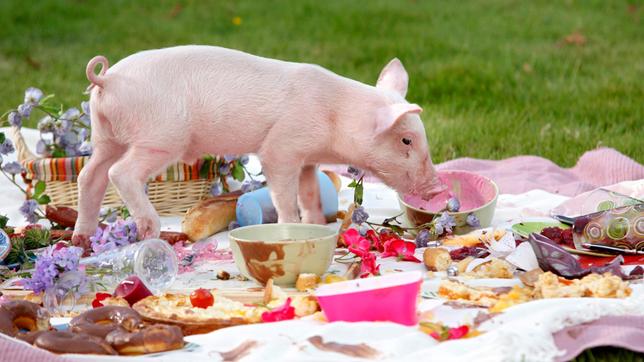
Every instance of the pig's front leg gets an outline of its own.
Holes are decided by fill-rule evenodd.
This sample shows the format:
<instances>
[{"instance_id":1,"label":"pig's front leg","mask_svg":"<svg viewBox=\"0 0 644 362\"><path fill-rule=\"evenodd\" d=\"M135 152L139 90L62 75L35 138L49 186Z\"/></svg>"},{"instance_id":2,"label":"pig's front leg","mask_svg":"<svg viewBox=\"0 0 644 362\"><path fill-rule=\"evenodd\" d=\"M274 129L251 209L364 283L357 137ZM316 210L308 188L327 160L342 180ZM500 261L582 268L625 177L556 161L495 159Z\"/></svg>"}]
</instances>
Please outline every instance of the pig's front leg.
<instances>
[{"instance_id":1,"label":"pig's front leg","mask_svg":"<svg viewBox=\"0 0 644 362\"><path fill-rule=\"evenodd\" d=\"M122 147L114 143L107 141L95 141L93 153L89 161L82 169L78 178L78 218L75 225L72 239L72 243L77 246L80 246L87 250L89 249L89 237L95 234L98 223L98 219L100 208L108 183L108 170L118 159L123 153Z\"/></svg>"},{"instance_id":2,"label":"pig's front leg","mask_svg":"<svg viewBox=\"0 0 644 362\"><path fill-rule=\"evenodd\" d=\"M299 180L298 202L303 223L316 224L325 224L326 220L322 211L319 185L317 175L317 167L313 165L307 165L302 168Z\"/></svg>"},{"instance_id":3,"label":"pig's front leg","mask_svg":"<svg viewBox=\"0 0 644 362\"><path fill-rule=\"evenodd\" d=\"M115 164L109 170L109 177L111 181L117 189L122 199L133 216L136 223L138 235L140 239L158 238L160 232L160 221L156 211L150 202L144 190L145 184L149 177L161 171L170 163L174 161L167 152L163 152L140 147L132 146L126 153L124 157Z\"/></svg>"}]
</instances>

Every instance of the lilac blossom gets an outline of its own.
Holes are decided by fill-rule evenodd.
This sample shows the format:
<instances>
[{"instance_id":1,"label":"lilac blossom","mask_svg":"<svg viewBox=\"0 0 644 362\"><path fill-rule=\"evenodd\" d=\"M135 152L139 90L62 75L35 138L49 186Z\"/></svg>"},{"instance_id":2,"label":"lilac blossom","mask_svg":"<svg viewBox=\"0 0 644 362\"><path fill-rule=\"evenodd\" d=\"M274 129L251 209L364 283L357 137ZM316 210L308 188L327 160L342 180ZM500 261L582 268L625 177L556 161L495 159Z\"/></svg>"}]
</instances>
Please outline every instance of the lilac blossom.
<instances>
[{"instance_id":1,"label":"lilac blossom","mask_svg":"<svg viewBox=\"0 0 644 362\"><path fill-rule=\"evenodd\" d=\"M211 187L210 190L210 194L213 196L217 196L222 194L223 192L223 185L219 182L214 182Z\"/></svg>"},{"instance_id":2,"label":"lilac blossom","mask_svg":"<svg viewBox=\"0 0 644 362\"><path fill-rule=\"evenodd\" d=\"M365 211L364 207L360 206L354 210L351 219L352 217L352 222L359 225L365 222L366 222L369 217L368 213Z\"/></svg>"},{"instance_id":3,"label":"lilac blossom","mask_svg":"<svg viewBox=\"0 0 644 362\"><path fill-rule=\"evenodd\" d=\"M22 205L19 210L28 222L32 224L37 222L38 221L38 217L36 213L38 206L37 202L32 199L30 199L25 201Z\"/></svg>"},{"instance_id":4,"label":"lilac blossom","mask_svg":"<svg viewBox=\"0 0 644 362\"><path fill-rule=\"evenodd\" d=\"M13 111L14 112L10 112L7 118L10 125L16 127L21 127L22 125L22 116L19 112Z\"/></svg>"},{"instance_id":5,"label":"lilac blossom","mask_svg":"<svg viewBox=\"0 0 644 362\"><path fill-rule=\"evenodd\" d=\"M450 212L457 212L459 211L461 207L460 202L457 197L452 197L447 201L446 210Z\"/></svg>"},{"instance_id":6,"label":"lilac blossom","mask_svg":"<svg viewBox=\"0 0 644 362\"><path fill-rule=\"evenodd\" d=\"M222 175L226 176L230 174L231 168L229 163L224 163L220 165L219 169L219 173Z\"/></svg>"},{"instance_id":7,"label":"lilac blossom","mask_svg":"<svg viewBox=\"0 0 644 362\"><path fill-rule=\"evenodd\" d=\"M44 96L44 93L39 89L34 87L30 87L25 91L24 102L24 103L34 105L38 105L41 100Z\"/></svg>"},{"instance_id":8,"label":"lilac blossom","mask_svg":"<svg viewBox=\"0 0 644 362\"><path fill-rule=\"evenodd\" d=\"M256 180L252 180L247 182L242 183L241 188L241 192L246 193L251 192L260 188L263 186L262 182Z\"/></svg>"},{"instance_id":9,"label":"lilac blossom","mask_svg":"<svg viewBox=\"0 0 644 362\"><path fill-rule=\"evenodd\" d=\"M136 242L137 238L137 230L136 225L132 218L119 219L114 222L107 225L104 229L98 228L93 236L90 237L91 246L94 254L99 254L104 252L110 250Z\"/></svg>"},{"instance_id":10,"label":"lilac blossom","mask_svg":"<svg viewBox=\"0 0 644 362\"><path fill-rule=\"evenodd\" d=\"M14 162L9 162L4 165L3 164L2 170L12 175L20 174L23 170L23 168L19 162L13 161Z\"/></svg>"},{"instance_id":11,"label":"lilac blossom","mask_svg":"<svg viewBox=\"0 0 644 362\"><path fill-rule=\"evenodd\" d=\"M468 214L466 220L467 225L468 225L472 227L480 227L480 221L477 216L471 213L472 214Z\"/></svg>"},{"instance_id":12,"label":"lilac blossom","mask_svg":"<svg viewBox=\"0 0 644 362\"><path fill-rule=\"evenodd\" d=\"M15 151L13 144L10 139L6 138L3 143L0 144L0 154L5 155L7 155Z\"/></svg>"},{"instance_id":13,"label":"lilac blossom","mask_svg":"<svg viewBox=\"0 0 644 362\"><path fill-rule=\"evenodd\" d=\"M49 246L36 259L34 271L30 278L25 279L24 285L25 289L31 290L35 293L40 293L52 287L55 283L58 277L68 272L73 272L78 271L79 261L84 249L77 247L67 247L58 249L54 246ZM72 289L72 287L80 287L80 285L66 285L61 287Z\"/></svg>"},{"instance_id":14,"label":"lilac blossom","mask_svg":"<svg viewBox=\"0 0 644 362\"><path fill-rule=\"evenodd\" d=\"M453 229L456 225L456 222L453 216L448 214L447 212L443 212L440 216L436 221L436 224L440 224L447 233L451 233Z\"/></svg>"}]
</instances>

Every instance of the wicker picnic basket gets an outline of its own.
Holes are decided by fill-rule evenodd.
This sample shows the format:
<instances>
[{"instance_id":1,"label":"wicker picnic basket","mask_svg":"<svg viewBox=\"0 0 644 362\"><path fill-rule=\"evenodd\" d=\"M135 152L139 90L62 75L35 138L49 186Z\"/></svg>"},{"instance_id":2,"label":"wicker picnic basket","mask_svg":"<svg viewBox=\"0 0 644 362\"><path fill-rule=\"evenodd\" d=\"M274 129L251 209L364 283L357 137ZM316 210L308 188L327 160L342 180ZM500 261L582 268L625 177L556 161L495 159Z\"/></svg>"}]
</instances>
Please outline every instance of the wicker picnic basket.
<instances>
[{"instance_id":1,"label":"wicker picnic basket","mask_svg":"<svg viewBox=\"0 0 644 362\"><path fill-rule=\"evenodd\" d=\"M209 162L207 173L200 169L206 161L200 160L195 164L191 165L180 163L170 166L164 173L149 180L147 193L150 201L161 216L183 216L188 209L207 197L213 182L218 176L217 162ZM78 204L78 189L76 180L79 172L89 160L89 156L62 158L39 158L29 150L19 128L12 127L12 137L16 148L18 161L22 164L25 170L23 177L29 188L39 180L46 181L46 194L50 197L52 205L67 206L76 208ZM110 183L102 204L103 207L118 207L123 205L120 196L114 187Z\"/></svg>"}]
</instances>

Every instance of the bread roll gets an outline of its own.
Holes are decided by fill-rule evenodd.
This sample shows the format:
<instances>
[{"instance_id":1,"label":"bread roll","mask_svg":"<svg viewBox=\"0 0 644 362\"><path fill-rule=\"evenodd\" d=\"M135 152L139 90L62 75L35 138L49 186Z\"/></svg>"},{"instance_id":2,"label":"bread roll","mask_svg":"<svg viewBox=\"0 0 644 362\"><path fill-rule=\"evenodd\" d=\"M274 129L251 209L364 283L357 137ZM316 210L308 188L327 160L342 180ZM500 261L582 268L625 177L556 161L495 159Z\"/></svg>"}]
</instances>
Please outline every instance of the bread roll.
<instances>
[{"instance_id":1,"label":"bread roll","mask_svg":"<svg viewBox=\"0 0 644 362\"><path fill-rule=\"evenodd\" d=\"M305 291L309 289L314 289L321 279L315 274L309 273L302 273L298 275L295 286L298 291Z\"/></svg>"},{"instance_id":2,"label":"bread roll","mask_svg":"<svg viewBox=\"0 0 644 362\"><path fill-rule=\"evenodd\" d=\"M236 192L206 199L201 202L187 211L182 222L182 232L186 234L193 242L210 236L227 228L230 223L236 219L236 206L237 200L241 193Z\"/></svg>"},{"instance_id":3,"label":"bread roll","mask_svg":"<svg viewBox=\"0 0 644 362\"><path fill-rule=\"evenodd\" d=\"M449 266L452 262L449 251L443 248L426 248L423 254L423 259L424 263L428 270L435 271L445 271Z\"/></svg>"}]
</instances>

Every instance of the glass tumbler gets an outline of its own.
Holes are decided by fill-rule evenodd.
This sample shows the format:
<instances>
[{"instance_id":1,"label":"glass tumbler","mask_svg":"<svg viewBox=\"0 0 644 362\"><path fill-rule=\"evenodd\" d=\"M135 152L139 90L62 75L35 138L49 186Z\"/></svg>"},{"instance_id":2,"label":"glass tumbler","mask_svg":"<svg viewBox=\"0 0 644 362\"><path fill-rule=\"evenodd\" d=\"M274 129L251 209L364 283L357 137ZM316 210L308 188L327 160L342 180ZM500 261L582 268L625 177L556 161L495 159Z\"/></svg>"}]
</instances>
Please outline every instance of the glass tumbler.
<instances>
[{"instance_id":1,"label":"glass tumbler","mask_svg":"<svg viewBox=\"0 0 644 362\"><path fill-rule=\"evenodd\" d=\"M101 253L101 254L81 259L80 264L85 266L87 273L98 277L97 282L110 290L114 288L124 279L132 275L138 276L148 289L155 294L162 292L169 288L176 278L178 271L177 256L173 249L166 241L159 239L148 239Z\"/></svg>"}]
</instances>

